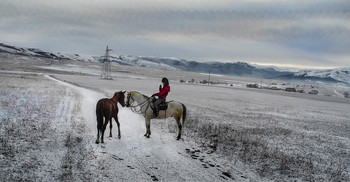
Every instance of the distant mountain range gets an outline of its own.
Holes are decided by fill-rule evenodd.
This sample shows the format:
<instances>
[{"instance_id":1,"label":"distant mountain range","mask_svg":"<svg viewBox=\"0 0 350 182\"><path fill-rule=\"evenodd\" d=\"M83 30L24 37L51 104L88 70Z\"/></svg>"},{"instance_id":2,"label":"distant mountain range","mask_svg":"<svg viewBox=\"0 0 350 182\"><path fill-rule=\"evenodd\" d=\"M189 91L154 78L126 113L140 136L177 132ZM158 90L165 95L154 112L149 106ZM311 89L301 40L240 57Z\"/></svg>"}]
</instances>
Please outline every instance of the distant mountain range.
<instances>
[{"instance_id":1,"label":"distant mountain range","mask_svg":"<svg viewBox=\"0 0 350 182\"><path fill-rule=\"evenodd\" d=\"M125 65L154 68L166 70L178 70L202 73L209 73L226 75L243 76L270 79L297 80L313 81L332 82L340 82L350 84L350 67L322 70L302 70L297 72L285 71L278 71L273 68L260 68L244 62L227 63L219 62L200 62L174 58L167 58L151 57L139 56L122 55L118 56L111 56L111 61L122 65ZM8 45L0 43L0 53L5 53L25 56L58 60L73 60L87 62L101 62L104 60L99 56L89 56L77 54L62 53L58 52L56 53L35 48L25 48Z\"/></svg>"}]
</instances>

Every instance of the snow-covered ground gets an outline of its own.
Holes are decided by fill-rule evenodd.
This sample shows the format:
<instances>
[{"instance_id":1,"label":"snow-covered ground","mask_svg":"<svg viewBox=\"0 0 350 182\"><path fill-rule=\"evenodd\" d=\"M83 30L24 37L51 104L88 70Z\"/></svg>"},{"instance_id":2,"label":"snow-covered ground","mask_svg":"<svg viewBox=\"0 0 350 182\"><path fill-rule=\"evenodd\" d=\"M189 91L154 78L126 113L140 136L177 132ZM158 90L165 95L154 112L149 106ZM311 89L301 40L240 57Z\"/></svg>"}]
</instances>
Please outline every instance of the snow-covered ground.
<instances>
[{"instance_id":1,"label":"snow-covered ground","mask_svg":"<svg viewBox=\"0 0 350 182\"><path fill-rule=\"evenodd\" d=\"M1 153L1 165L0 176L6 181L30 180L49 181L60 181L64 180L73 181L195 181L219 181L237 179L244 181L251 179L256 180L261 179L249 170L241 169L229 164L220 166L211 160L214 156L202 156L202 161L194 160L189 153L198 146L192 141L176 141L173 133L169 133L165 128L153 127L152 139L146 139L143 135L145 130L143 117L126 108L120 107L119 119L121 123L122 139L112 138L107 138L105 144L96 145L94 142L96 138L96 130L95 105L100 98L107 97L102 94L94 91L69 84L43 74L35 74L21 73L9 74L1 74L1 80L8 84L1 86L1 130L1 139L3 146ZM27 124L30 128L21 128ZM8 106L15 102L14 106ZM116 128L113 133L116 135Z\"/></svg>"},{"instance_id":2,"label":"snow-covered ground","mask_svg":"<svg viewBox=\"0 0 350 182\"><path fill-rule=\"evenodd\" d=\"M328 90L341 96L314 95L284 92L279 90L251 89L243 87L247 83L259 83L260 79L220 76L212 75L211 79L229 83L233 86L223 84L210 86L199 84L179 83L180 79L201 81L207 79L206 75L175 71L166 71L115 65L112 68L113 80L101 80L98 75L100 68L97 63L81 63L57 64L38 59L26 65L26 60L16 59L15 64L9 61L1 61L0 112L0 138L2 146L0 156L0 176L7 181L31 180L36 181L158 181L260 181L278 180L287 181L348 181L350 174L350 115L349 111L350 101L340 95L349 88L341 86L329 86L318 85L319 90ZM152 135L150 139L144 138L145 129L143 117L120 106L119 119L121 123L121 139L117 139L117 125L113 125L113 138L107 138L105 144L95 144L96 134L95 103L102 97L111 97L116 90L136 90L148 95L156 92L162 76L170 78L171 91L168 100L178 100L188 107L188 118L184 127L183 140L175 141L176 125L173 119L151 121ZM264 80L266 86L277 81ZM284 86L281 81L278 86Z\"/></svg>"}]
</instances>

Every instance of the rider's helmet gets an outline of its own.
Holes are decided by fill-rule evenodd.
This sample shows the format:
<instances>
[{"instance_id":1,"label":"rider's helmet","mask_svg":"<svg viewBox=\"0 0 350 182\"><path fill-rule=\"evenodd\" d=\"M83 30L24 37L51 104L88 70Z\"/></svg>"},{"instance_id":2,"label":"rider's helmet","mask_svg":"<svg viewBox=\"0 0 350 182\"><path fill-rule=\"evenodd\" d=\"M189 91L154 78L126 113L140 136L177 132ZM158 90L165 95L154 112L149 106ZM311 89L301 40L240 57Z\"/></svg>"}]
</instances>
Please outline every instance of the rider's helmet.
<instances>
[{"instance_id":1,"label":"rider's helmet","mask_svg":"<svg viewBox=\"0 0 350 182\"><path fill-rule=\"evenodd\" d=\"M162 77L162 82L165 84L169 84L169 83L168 79L164 77L163 79Z\"/></svg>"}]
</instances>

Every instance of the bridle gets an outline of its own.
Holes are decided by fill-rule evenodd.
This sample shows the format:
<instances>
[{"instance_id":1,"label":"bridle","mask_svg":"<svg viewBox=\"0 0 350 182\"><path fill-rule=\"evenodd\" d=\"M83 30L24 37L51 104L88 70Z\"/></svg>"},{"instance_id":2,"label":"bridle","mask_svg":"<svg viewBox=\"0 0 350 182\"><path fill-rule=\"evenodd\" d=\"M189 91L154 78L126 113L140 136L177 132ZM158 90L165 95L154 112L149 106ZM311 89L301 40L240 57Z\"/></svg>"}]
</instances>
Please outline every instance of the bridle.
<instances>
[{"instance_id":1,"label":"bridle","mask_svg":"<svg viewBox=\"0 0 350 182\"><path fill-rule=\"evenodd\" d=\"M142 108L146 106L147 106L146 110L145 111L147 110L150 105L150 101L147 99L143 102L137 105L133 106L132 105L135 101L133 97L131 96L131 92L129 92L127 98L127 104L126 102L127 107L130 107L133 112L140 114L142 114ZM131 99L132 101L132 102L130 105L129 103ZM137 107L140 107L140 109L137 109Z\"/></svg>"}]
</instances>

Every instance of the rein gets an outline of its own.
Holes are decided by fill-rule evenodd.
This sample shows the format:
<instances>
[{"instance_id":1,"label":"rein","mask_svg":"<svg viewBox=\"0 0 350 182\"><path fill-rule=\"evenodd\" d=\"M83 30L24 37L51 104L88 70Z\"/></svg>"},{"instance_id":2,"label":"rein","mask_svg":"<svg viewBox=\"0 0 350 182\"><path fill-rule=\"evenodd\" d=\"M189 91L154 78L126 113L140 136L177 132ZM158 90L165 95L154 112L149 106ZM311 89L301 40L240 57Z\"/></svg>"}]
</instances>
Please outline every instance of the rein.
<instances>
[{"instance_id":1,"label":"rein","mask_svg":"<svg viewBox=\"0 0 350 182\"><path fill-rule=\"evenodd\" d=\"M145 111L147 110L150 105L150 101L146 99L145 101L137 105L133 106L129 106L133 112L140 114L142 114L142 109L147 103L147 107ZM138 110L135 108L138 107L140 106L140 109ZM133 102L135 101L132 97Z\"/></svg>"}]
</instances>

